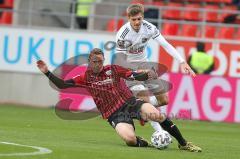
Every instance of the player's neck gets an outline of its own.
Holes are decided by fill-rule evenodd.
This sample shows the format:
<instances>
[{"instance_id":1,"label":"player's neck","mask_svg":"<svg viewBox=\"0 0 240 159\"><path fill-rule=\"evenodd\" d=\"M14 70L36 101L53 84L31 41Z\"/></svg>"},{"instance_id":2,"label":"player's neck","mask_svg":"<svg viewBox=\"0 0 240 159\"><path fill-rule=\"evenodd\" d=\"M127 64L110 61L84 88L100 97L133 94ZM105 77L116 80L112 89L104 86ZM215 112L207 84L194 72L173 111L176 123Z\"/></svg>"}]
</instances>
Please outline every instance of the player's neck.
<instances>
[{"instance_id":1,"label":"player's neck","mask_svg":"<svg viewBox=\"0 0 240 159\"><path fill-rule=\"evenodd\" d=\"M138 29L134 29L134 26L133 28L131 24L130 23L131 28L137 33L140 31L141 27Z\"/></svg>"},{"instance_id":2,"label":"player's neck","mask_svg":"<svg viewBox=\"0 0 240 159\"><path fill-rule=\"evenodd\" d=\"M134 28L134 31L138 33L140 29L136 30Z\"/></svg>"}]
</instances>

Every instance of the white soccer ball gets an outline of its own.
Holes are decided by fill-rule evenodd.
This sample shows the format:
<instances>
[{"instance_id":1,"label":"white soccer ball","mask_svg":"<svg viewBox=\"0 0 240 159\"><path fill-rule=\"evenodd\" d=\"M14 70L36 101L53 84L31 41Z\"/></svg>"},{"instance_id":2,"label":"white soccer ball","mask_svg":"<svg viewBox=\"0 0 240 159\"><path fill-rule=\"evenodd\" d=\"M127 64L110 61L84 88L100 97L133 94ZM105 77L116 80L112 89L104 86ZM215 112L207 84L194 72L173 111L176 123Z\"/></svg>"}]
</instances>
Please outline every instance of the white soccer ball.
<instances>
[{"instance_id":1,"label":"white soccer ball","mask_svg":"<svg viewBox=\"0 0 240 159\"><path fill-rule=\"evenodd\" d=\"M170 143L172 143L172 139L170 135L167 131L161 130L163 131L156 131L152 134L151 138L151 142L153 146L159 149L163 149L167 148Z\"/></svg>"}]
</instances>

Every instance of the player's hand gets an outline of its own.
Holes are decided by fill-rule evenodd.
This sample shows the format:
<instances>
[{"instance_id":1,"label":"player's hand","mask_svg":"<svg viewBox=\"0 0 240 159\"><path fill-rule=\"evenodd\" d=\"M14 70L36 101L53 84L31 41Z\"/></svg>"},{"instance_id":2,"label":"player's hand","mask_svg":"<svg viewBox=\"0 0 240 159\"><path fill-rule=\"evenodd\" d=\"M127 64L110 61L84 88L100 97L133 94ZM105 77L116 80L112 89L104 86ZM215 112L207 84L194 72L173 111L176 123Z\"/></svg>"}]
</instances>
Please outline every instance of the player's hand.
<instances>
[{"instance_id":1,"label":"player's hand","mask_svg":"<svg viewBox=\"0 0 240 159\"><path fill-rule=\"evenodd\" d=\"M41 60L38 60L37 62L37 66L42 73L47 73L48 72L48 68L45 62Z\"/></svg>"},{"instance_id":2,"label":"player's hand","mask_svg":"<svg viewBox=\"0 0 240 159\"><path fill-rule=\"evenodd\" d=\"M182 74L183 73L188 74L194 77L197 75L195 73L186 62L184 62L180 64Z\"/></svg>"},{"instance_id":3,"label":"player's hand","mask_svg":"<svg viewBox=\"0 0 240 159\"><path fill-rule=\"evenodd\" d=\"M140 69L136 71L139 73L146 73L148 76L148 80L157 79L158 78L158 74L156 73L155 69Z\"/></svg>"}]
</instances>

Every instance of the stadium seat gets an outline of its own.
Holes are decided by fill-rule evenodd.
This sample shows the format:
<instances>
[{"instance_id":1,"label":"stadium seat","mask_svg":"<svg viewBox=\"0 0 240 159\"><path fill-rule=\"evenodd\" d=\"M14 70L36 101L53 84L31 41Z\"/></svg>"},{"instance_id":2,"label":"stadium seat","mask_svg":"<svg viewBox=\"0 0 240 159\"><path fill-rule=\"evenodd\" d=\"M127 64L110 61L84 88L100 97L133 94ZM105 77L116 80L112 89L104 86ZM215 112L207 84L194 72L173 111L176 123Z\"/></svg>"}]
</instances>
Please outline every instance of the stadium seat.
<instances>
[{"instance_id":1,"label":"stadium seat","mask_svg":"<svg viewBox=\"0 0 240 159\"><path fill-rule=\"evenodd\" d=\"M181 37L182 36L194 37L197 36L197 29L198 29L197 25L184 24L182 27L181 33Z\"/></svg>"},{"instance_id":2,"label":"stadium seat","mask_svg":"<svg viewBox=\"0 0 240 159\"><path fill-rule=\"evenodd\" d=\"M181 19L181 14L182 10L181 12L180 8L179 9L177 8L173 8L173 9L170 7L179 7L183 7L183 4L179 3L168 3L168 5L165 5L170 8L165 9L162 14L164 19Z\"/></svg>"},{"instance_id":3,"label":"stadium seat","mask_svg":"<svg viewBox=\"0 0 240 159\"><path fill-rule=\"evenodd\" d=\"M10 12L2 12L2 14L0 20L0 24L12 24L12 13Z\"/></svg>"},{"instance_id":4,"label":"stadium seat","mask_svg":"<svg viewBox=\"0 0 240 159\"><path fill-rule=\"evenodd\" d=\"M205 0L205 2L214 3L220 3L224 1L222 0Z\"/></svg>"},{"instance_id":5,"label":"stadium seat","mask_svg":"<svg viewBox=\"0 0 240 159\"><path fill-rule=\"evenodd\" d=\"M218 36L216 37L223 39L233 39L234 35L235 28L233 27L221 27L219 30Z\"/></svg>"},{"instance_id":6,"label":"stadium seat","mask_svg":"<svg viewBox=\"0 0 240 159\"><path fill-rule=\"evenodd\" d=\"M12 24L12 13L10 12L4 11L0 13L0 24ZM0 8L11 9L13 8L14 0L4 0L4 3L0 5Z\"/></svg>"},{"instance_id":7,"label":"stadium seat","mask_svg":"<svg viewBox=\"0 0 240 159\"><path fill-rule=\"evenodd\" d=\"M225 11L237 11L237 6L233 5L228 5L230 6L224 6L223 9ZM230 15L234 14L230 12L221 12L220 15L219 19L222 23L223 22L225 17L229 15Z\"/></svg>"},{"instance_id":8,"label":"stadium seat","mask_svg":"<svg viewBox=\"0 0 240 159\"><path fill-rule=\"evenodd\" d=\"M206 26L205 29L205 37L208 38L215 38L216 28L215 26Z\"/></svg>"},{"instance_id":9,"label":"stadium seat","mask_svg":"<svg viewBox=\"0 0 240 159\"><path fill-rule=\"evenodd\" d=\"M224 3L231 4L232 2L232 0L187 0L190 2L201 2L214 3L219 4L220 3Z\"/></svg>"},{"instance_id":10,"label":"stadium seat","mask_svg":"<svg viewBox=\"0 0 240 159\"><path fill-rule=\"evenodd\" d=\"M116 24L115 19L110 19L107 23L106 30L110 32L112 32L116 31L115 26L115 22Z\"/></svg>"},{"instance_id":11,"label":"stadium seat","mask_svg":"<svg viewBox=\"0 0 240 159\"><path fill-rule=\"evenodd\" d=\"M199 10L185 10L183 13L183 19L188 20L195 20L197 21L201 19L200 17L200 13ZM195 9L199 9L200 7L200 5L195 3L196 4L188 4L184 6L188 9L189 8Z\"/></svg>"},{"instance_id":12,"label":"stadium seat","mask_svg":"<svg viewBox=\"0 0 240 159\"><path fill-rule=\"evenodd\" d=\"M131 4L135 4L139 3L144 5L144 3L145 5L144 0L132 0L131 3Z\"/></svg>"},{"instance_id":13,"label":"stadium seat","mask_svg":"<svg viewBox=\"0 0 240 159\"><path fill-rule=\"evenodd\" d=\"M165 3L160 1L155 1L151 3L154 5L157 6L165 6Z\"/></svg>"},{"instance_id":14,"label":"stadium seat","mask_svg":"<svg viewBox=\"0 0 240 159\"><path fill-rule=\"evenodd\" d=\"M238 31L237 31L235 39L236 39L240 40L240 28L238 28Z\"/></svg>"},{"instance_id":15,"label":"stadium seat","mask_svg":"<svg viewBox=\"0 0 240 159\"><path fill-rule=\"evenodd\" d=\"M215 3L220 3L221 0L205 0L206 2Z\"/></svg>"},{"instance_id":16,"label":"stadium seat","mask_svg":"<svg viewBox=\"0 0 240 159\"><path fill-rule=\"evenodd\" d=\"M193 3L198 2L196 3L204 2L204 0L188 0L188 2L195 2Z\"/></svg>"},{"instance_id":17,"label":"stadium seat","mask_svg":"<svg viewBox=\"0 0 240 159\"><path fill-rule=\"evenodd\" d=\"M161 33L164 35L177 35L178 33L179 25L175 23L164 23L163 26Z\"/></svg>"},{"instance_id":18,"label":"stadium seat","mask_svg":"<svg viewBox=\"0 0 240 159\"><path fill-rule=\"evenodd\" d=\"M220 8L216 5L207 5L205 6L206 12L205 10L206 16L206 21L213 22L218 22L219 21L218 18L218 12L217 12L219 9Z\"/></svg>"},{"instance_id":19,"label":"stadium seat","mask_svg":"<svg viewBox=\"0 0 240 159\"><path fill-rule=\"evenodd\" d=\"M121 25L122 27L124 23L124 19L120 19L116 20L114 19L112 19L107 22L107 26L106 30L110 32L114 32L119 30L121 27ZM117 21L117 25L116 23Z\"/></svg>"},{"instance_id":20,"label":"stadium seat","mask_svg":"<svg viewBox=\"0 0 240 159\"><path fill-rule=\"evenodd\" d=\"M4 0L4 3L0 5L0 8L13 8L14 0Z\"/></svg>"},{"instance_id":21,"label":"stadium seat","mask_svg":"<svg viewBox=\"0 0 240 159\"><path fill-rule=\"evenodd\" d=\"M223 3L225 3L232 4L232 0L218 0L221 1Z\"/></svg>"}]
</instances>

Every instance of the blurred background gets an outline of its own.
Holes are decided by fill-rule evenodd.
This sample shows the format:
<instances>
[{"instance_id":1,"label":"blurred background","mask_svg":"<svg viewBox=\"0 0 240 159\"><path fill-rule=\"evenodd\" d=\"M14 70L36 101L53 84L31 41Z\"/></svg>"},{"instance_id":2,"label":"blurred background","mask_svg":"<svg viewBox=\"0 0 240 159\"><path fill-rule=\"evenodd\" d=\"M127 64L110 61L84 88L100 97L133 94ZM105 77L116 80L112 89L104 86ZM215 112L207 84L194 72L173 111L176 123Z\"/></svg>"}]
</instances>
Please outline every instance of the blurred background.
<instances>
[{"instance_id":1,"label":"blurred background","mask_svg":"<svg viewBox=\"0 0 240 159\"><path fill-rule=\"evenodd\" d=\"M108 42L114 42L116 33L121 26L127 21L126 12L127 5L134 3L140 3L144 4L145 10L145 19L157 26L163 35L179 52L199 74L195 79L179 73L179 63L168 55L156 42L152 41L149 45L146 51L150 60L164 64L168 67L168 73L163 77L173 83L174 87L169 93L170 102L166 108L166 113L179 117L197 120L217 121L226 122L240 122L240 41L240 2L237 0L147 0L143 1L131 0L0 0L0 104L12 103L20 105L27 105L41 107L53 107L60 99L69 98L74 98L76 102L72 105L73 109L91 109L95 106L91 98L86 96L64 94L53 89L49 86L47 78L40 73L35 64L38 59L43 59L48 63L51 70L52 70L71 57L89 52L93 47L98 47L104 50L106 58L105 64L109 64L111 57L115 52L114 48L108 49L105 44ZM193 58L196 52L203 52L210 56L206 57ZM204 49L198 50L198 43L204 44Z\"/></svg>"}]
</instances>

